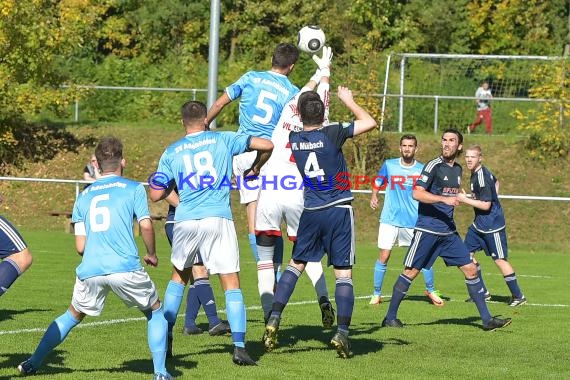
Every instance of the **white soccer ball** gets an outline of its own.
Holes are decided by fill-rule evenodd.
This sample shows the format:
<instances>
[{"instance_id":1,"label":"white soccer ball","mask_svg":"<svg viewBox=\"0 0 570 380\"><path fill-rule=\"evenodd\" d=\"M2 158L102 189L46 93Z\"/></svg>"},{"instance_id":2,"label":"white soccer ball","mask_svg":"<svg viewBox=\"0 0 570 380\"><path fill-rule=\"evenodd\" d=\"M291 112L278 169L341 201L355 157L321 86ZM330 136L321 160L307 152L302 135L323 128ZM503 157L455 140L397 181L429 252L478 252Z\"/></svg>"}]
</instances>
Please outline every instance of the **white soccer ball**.
<instances>
[{"instance_id":1,"label":"white soccer ball","mask_svg":"<svg viewBox=\"0 0 570 380\"><path fill-rule=\"evenodd\" d=\"M300 50L304 52L312 54L320 50L324 46L326 39L325 34L322 29L318 26L312 25L308 25L310 26L305 26L299 30L298 35L298 41L297 45Z\"/></svg>"}]
</instances>

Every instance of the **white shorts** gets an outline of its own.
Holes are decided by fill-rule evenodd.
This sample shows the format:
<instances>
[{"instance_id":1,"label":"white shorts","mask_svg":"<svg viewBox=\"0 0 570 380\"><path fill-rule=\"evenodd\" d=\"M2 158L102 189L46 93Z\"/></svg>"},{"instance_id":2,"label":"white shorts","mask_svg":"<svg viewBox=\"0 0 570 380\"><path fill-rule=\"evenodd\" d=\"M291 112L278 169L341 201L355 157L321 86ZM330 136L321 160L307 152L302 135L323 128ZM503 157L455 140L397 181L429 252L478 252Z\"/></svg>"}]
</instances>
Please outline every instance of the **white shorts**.
<instances>
[{"instance_id":1,"label":"white shorts","mask_svg":"<svg viewBox=\"0 0 570 380\"><path fill-rule=\"evenodd\" d=\"M247 204L257 200L259 193L259 180L248 181L247 187L243 185L244 180L243 175L246 170L250 169L257 155L257 151L250 151L252 152L247 152L234 156L233 161L233 172L236 177L239 176L238 185L239 183L240 203L243 204Z\"/></svg>"},{"instance_id":2,"label":"white shorts","mask_svg":"<svg viewBox=\"0 0 570 380\"><path fill-rule=\"evenodd\" d=\"M208 270L210 274L223 274L236 273L240 271L239 260L239 251L237 238L234 224L232 220L218 217L211 217L203 219L175 222L173 232L172 252L171 259L172 264L179 270L191 267L195 262L196 255L199 253L203 261L204 265Z\"/></svg>"},{"instance_id":3,"label":"white shorts","mask_svg":"<svg viewBox=\"0 0 570 380\"><path fill-rule=\"evenodd\" d=\"M395 243L396 239L398 239L398 244L400 247L405 246L410 246L413 235L414 228L409 228L399 227L383 223L380 223L379 227L378 238L378 248L380 249L391 250Z\"/></svg>"},{"instance_id":4,"label":"white shorts","mask_svg":"<svg viewBox=\"0 0 570 380\"><path fill-rule=\"evenodd\" d=\"M296 237L299 224L300 217L303 210L304 198L302 190L277 190L260 191L257 207L255 227L256 231L269 231L274 232L270 235L281 236L281 224L284 220L287 225L287 234L289 238Z\"/></svg>"},{"instance_id":5,"label":"white shorts","mask_svg":"<svg viewBox=\"0 0 570 380\"><path fill-rule=\"evenodd\" d=\"M104 307L105 301L110 290L114 293L129 307L136 307L142 311L149 310L159 299L155 286L148 274L144 269L131 272L124 272L92 277L82 280L76 279L73 292L72 301L72 306L78 311L90 316L99 316Z\"/></svg>"}]
</instances>

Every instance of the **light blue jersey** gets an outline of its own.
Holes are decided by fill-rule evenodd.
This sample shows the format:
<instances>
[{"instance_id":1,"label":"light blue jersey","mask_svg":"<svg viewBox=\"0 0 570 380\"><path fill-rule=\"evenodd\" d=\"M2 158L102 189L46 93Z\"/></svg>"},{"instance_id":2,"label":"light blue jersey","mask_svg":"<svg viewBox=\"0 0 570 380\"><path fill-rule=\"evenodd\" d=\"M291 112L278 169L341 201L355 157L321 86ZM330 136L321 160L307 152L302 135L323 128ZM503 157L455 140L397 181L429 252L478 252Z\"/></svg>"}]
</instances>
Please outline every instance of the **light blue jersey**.
<instances>
[{"instance_id":1,"label":"light blue jersey","mask_svg":"<svg viewBox=\"0 0 570 380\"><path fill-rule=\"evenodd\" d=\"M134 216L138 221L150 217L146 192L142 184L113 174L103 176L93 183L78 196L73 209L72 222L84 224L86 233L86 243L81 263L76 270L77 277L81 280L96 276L115 273L136 271L142 268L139 257L133 233L133 220Z\"/></svg>"},{"instance_id":2,"label":"light blue jersey","mask_svg":"<svg viewBox=\"0 0 570 380\"><path fill-rule=\"evenodd\" d=\"M265 71L261 72L251 71L245 74L234 83L226 88L226 92L230 99L233 101L240 97L239 110L239 126L238 133L241 133L263 138L271 139L272 133L279 119L284 105L300 90L290 82L287 76L271 71Z\"/></svg>"},{"instance_id":3,"label":"light blue jersey","mask_svg":"<svg viewBox=\"0 0 570 380\"><path fill-rule=\"evenodd\" d=\"M385 161L378 173L378 177L376 183L381 189L386 191L385 196L384 203L380 217L380 222L398 227L411 228L415 226L418 214L418 202L412 198L412 194L413 188L416 182L420 177L423 165L416 160L412 166L403 166L400 158L393 158Z\"/></svg>"},{"instance_id":4,"label":"light blue jersey","mask_svg":"<svg viewBox=\"0 0 570 380\"><path fill-rule=\"evenodd\" d=\"M159 183L166 187L171 180L175 181L178 189L180 202L175 212L174 221L197 220L209 217L220 217L232 220L229 194L231 187L232 165L232 159L234 155L240 154L248 150L251 136L230 132L219 132L204 131L189 134L168 147L162 155L156 172L163 173L155 178L155 183Z\"/></svg>"}]
</instances>

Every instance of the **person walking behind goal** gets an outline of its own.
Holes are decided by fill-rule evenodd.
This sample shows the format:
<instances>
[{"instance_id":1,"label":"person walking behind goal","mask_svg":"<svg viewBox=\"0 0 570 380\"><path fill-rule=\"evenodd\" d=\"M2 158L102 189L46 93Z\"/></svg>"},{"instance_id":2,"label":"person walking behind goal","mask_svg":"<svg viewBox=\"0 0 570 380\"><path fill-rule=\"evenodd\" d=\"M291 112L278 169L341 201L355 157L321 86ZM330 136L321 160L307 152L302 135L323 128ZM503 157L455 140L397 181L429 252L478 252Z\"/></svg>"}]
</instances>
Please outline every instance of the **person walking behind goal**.
<instances>
[{"instance_id":1,"label":"person walking behind goal","mask_svg":"<svg viewBox=\"0 0 570 380\"><path fill-rule=\"evenodd\" d=\"M416 182L420 175L423 165L414 158L418 147L416 136L408 134L401 137L399 147L400 157L386 160L381 167L377 175L378 180L372 190L370 205L374 211L378 206L378 199L377 195L380 189L385 188L384 204L381 213L378 234L378 241L379 255L374 268L374 289L369 304L376 305L381 303L382 286L392 249L397 239L400 246L409 247L418 213L418 202L412 198L412 192ZM422 269L426 287L425 294L436 307L444 306L444 302L439 291L435 289L433 268Z\"/></svg>"},{"instance_id":2,"label":"person walking behind goal","mask_svg":"<svg viewBox=\"0 0 570 380\"><path fill-rule=\"evenodd\" d=\"M475 131L476 127L483 122L485 123L486 133L488 134L492 134L492 113L491 109L490 100L493 97L487 81L483 81L476 91L475 97L476 97L475 103L476 101L477 112L476 117L473 123L468 126L467 132L470 133Z\"/></svg>"}]
</instances>

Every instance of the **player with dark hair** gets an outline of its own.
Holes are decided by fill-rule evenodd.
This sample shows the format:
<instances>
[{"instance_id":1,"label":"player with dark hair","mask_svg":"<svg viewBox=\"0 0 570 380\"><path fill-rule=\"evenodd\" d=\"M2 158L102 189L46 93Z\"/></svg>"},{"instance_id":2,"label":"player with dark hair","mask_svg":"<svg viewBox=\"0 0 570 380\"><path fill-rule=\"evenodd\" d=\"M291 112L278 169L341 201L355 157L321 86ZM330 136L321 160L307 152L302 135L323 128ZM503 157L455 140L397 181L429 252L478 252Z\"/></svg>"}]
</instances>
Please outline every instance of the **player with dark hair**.
<instances>
[{"instance_id":1,"label":"player with dark hair","mask_svg":"<svg viewBox=\"0 0 570 380\"><path fill-rule=\"evenodd\" d=\"M384 204L381 213L378 234L378 247L380 251L374 267L373 281L374 289L369 304L376 305L381 303L382 286L393 246L398 239L398 245L408 247L412 238L414 228L417 218L418 202L412 198L412 191L424 165L415 159L415 154L418 146L416 136L409 134L401 136L399 148L400 157L386 160L381 167L377 174L378 180L372 190L370 205L375 210L378 206L378 193L381 188L385 188ZM423 268L422 272L426 286L425 294L435 306L443 306L444 302L439 291L435 290L433 268Z\"/></svg>"},{"instance_id":2,"label":"player with dark hair","mask_svg":"<svg viewBox=\"0 0 570 380\"><path fill-rule=\"evenodd\" d=\"M491 257L501 272L512 296L509 306L519 306L525 304L527 301L520 288L513 268L508 260L508 254L505 217L498 197L499 187L499 181L488 168L482 165L483 158L482 150L479 145L473 145L467 149L465 156L466 166L471 172L470 184L471 190L470 196L464 192L458 194L459 201L474 207L475 218L468 230L465 238L465 242L479 273L481 273L480 264L472 257L476 251L483 250L487 256Z\"/></svg>"},{"instance_id":3,"label":"player with dark hair","mask_svg":"<svg viewBox=\"0 0 570 380\"><path fill-rule=\"evenodd\" d=\"M155 237L148 207L146 191L142 184L122 177L125 161L123 157L123 145L118 139L111 137L101 139L95 151L102 176L78 196L73 209L72 220L75 225L75 239L77 252L83 257L81 263L76 270L76 279L71 304L66 312L54 320L48 328L32 356L18 366L20 373L26 376L35 373L49 353L62 342L70 331L83 320L86 315L98 316L103 309L108 293L113 292L128 306L140 309L148 320L148 343L153 359L155 380L167 380L172 378L165 369L167 325L162 306L154 284L140 263L137 246L134 238L132 225L134 216L138 221L147 253L143 259L146 264L155 267L159 264L155 249Z\"/></svg>"},{"instance_id":4,"label":"player with dark hair","mask_svg":"<svg viewBox=\"0 0 570 380\"><path fill-rule=\"evenodd\" d=\"M294 159L299 171L304 178L304 209L301 215L296 242L294 246L292 258L278 283L271 314L265 329L263 342L267 350L275 349L277 341L277 335L283 311L296 285L298 279L308 262L320 262L325 251L328 255L328 265L333 265L336 279L335 299L337 307L337 331L330 342L342 359L351 356L350 346L348 336L354 304L354 293L352 281L352 267L355 261L354 215L351 204L353 197L346 179L348 168L341 148L347 139L372 130L376 125L376 121L354 101L352 93L348 88L338 86L338 97L355 116L355 121L348 123L336 123L323 126L325 106L318 93L310 91L301 94L298 103L300 118L303 124L303 131L291 132L289 138Z\"/></svg>"},{"instance_id":5,"label":"player with dark hair","mask_svg":"<svg viewBox=\"0 0 570 380\"><path fill-rule=\"evenodd\" d=\"M269 158L273 145L269 140L231 132L212 132L206 130L206 107L202 102L190 101L181 106L182 122L186 133L185 137L170 145L161 156L157 171L162 173L162 177L153 179L149 196L154 202L165 198L169 204L177 207L174 222L171 261L173 265L172 275L164 296L165 316L170 326L174 326L183 295L185 286L189 281L196 255L199 254L210 274L218 274L225 293L227 314L234 344L233 362L239 365L256 365L245 349L246 311L240 286L239 273L240 269L238 244L229 201L229 195L231 184L231 163L233 156L251 150L257 150L259 154L252 167L253 174L258 175L261 167ZM179 194L173 191L167 192L168 185L174 179Z\"/></svg>"},{"instance_id":6,"label":"player with dark hair","mask_svg":"<svg viewBox=\"0 0 570 380\"><path fill-rule=\"evenodd\" d=\"M397 317L398 309L412 282L423 268L431 268L439 255L448 266L457 266L464 274L468 292L475 304L483 322L483 329L490 331L506 326L511 323L511 318L503 319L492 317L485 302L483 285L475 265L472 261L467 248L457 233L454 218L454 208L460 203L458 195L461 184L462 167L455 161L462 149L463 137L461 133L455 129L451 128L444 131L441 140L442 152L440 156L426 163L413 191L413 196L419 203L417 220L412 241L404 260L404 270L394 285L389 307L386 316L382 322L382 327L403 327L402 323Z\"/></svg>"},{"instance_id":7,"label":"player with dark hair","mask_svg":"<svg viewBox=\"0 0 570 380\"><path fill-rule=\"evenodd\" d=\"M270 139L285 104L300 90L287 79L299 57L299 51L293 44L281 43L275 48L272 58L272 68L267 71L250 71L243 75L235 82L226 88L223 94L217 99L208 112L207 119L208 124L216 117L227 104L239 98L239 126L238 133ZM241 186L239 190L241 204L245 204L248 224L248 238L255 262L259 260L256 243L255 226L256 205L259 192L259 180L248 181L248 186ZM234 157L233 162L233 174L241 179L252 166L256 157L255 152L248 152ZM277 238L276 256L282 257L283 243L282 238Z\"/></svg>"},{"instance_id":8,"label":"player with dark hair","mask_svg":"<svg viewBox=\"0 0 570 380\"><path fill-rule=\"evenodd\" d=\"M322 57L313 56L318 68L307 84L286 104L271 138L274 145L274 149L268 162L263 166L261 174L263 179L272 178L276 179L278 173L281 181L273 187L271 182L261 188L257 205L256 224L257 246L259 258L257 268L258 286L264 317L266 323L274 300L274 289L276 278L274 274L275 250L276 242L281 235L281 223L285 222L288 236L291 241L296 241L300 217L303 209L303 190L301 186L303 179L297 168L292 155L289 136L292 131L302 131L303 125L299 116L297 104L299 96L306 91L313 91L317 86L317 92L325 105L325 124L328 124L330 93L329 89L330 63L332 56L331 48L325 46L322 50ZM309 262L305 269L316 291L322 321L324 328L331 328L335 320L334 309L330 301L321 262ZM296 185L288 186L284 182L284 178Z\"/></svg>"}]
</instances>

